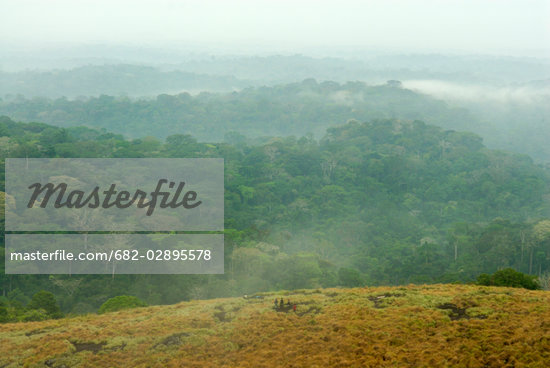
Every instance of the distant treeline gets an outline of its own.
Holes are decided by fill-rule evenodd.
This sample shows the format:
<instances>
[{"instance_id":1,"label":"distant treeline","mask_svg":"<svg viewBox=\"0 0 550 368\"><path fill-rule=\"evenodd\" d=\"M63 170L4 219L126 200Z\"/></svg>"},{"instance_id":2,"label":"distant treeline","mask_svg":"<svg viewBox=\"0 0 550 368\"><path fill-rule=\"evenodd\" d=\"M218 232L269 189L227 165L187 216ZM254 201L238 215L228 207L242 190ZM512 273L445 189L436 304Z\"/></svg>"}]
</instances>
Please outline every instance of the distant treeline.
<instances>
[{"instance_id":1,"label":"distant treeline","mask_svg":"<svg viewBox=\"0 0 550 368\"><path fill-rule=\"evenodd\" d=\"M50 97L57 98L63 96L71 98L79 98L83 96L97 96L104 94L119 96L154 96L161 93L177 93L181 91L231 91L249 86L251 83L231 76L188 72L177 70L160 70L154 67L138 65L119 64L117 65L95 65L83 66L68 70L29 70L9 73L0 71L0 96L8 99L19 94L31 97Z\"/></svg>"},{"instance_id":2,"label":"distant treeline","mask_svg":"<svg viewBox=\"0 0 550 368\"><path fill-rule=\"evenodd\" d=\"M302 82L270 87L247 88L238 92L222 94L204 92L194 96L184 92L176 95L162 94L153 99L134 100L126 97L116 97L105 95L78 100L37 98L27 99L22 96L12 98L0 103L0 113L25 121L38 121L65 127L82 125L98 129L102 128L132 138L151 136L163 139L172 134L189 134L201 141L222 141L227 133L235 131L250 137L301 135L311 133L320 138L329 126L343 124L352 119L363 121L388 118L410 120L421 120L447 128L469 130L479 124L466 109L451 108L441 101L401 88L399 81L390 81L387 85L369 86L362 82L350 82L343 84L332 82L317 82L313 78Z\"/></svg>"},{"instance_id":3,"label":"distant treeline","mask_svg":"<svg viewBox=\"0 0 550 368\"><path fill-rule=\"evenodd\" d=\"M539 162L550 162L550 150L546 142L550 134L550 125L548 121L548 106L541 101L528 103L491 103L482 101L468 105L474 112L404 88L399 81L391 80L382 85L371 86L361 82L349 82L342 84L326 81L322 83L308 78L302 82L268 87L252 87L229 93L202 93L194 95L185 92L177 94L162 94L150 99L137 99L104 95L71 100L64 98L53 99L12 96L0 102L0 113L25 121L38 121L63 127L85 126L120 134L128 138L152 136L163 139L172 134L189 134L201 141L220 142L226 140L228 134L235 132L251 137L280 136L313 134L317 138L321 138L328 127L345 123L351 120L366 121L377 119L419 120L448 129L474 132L482 136L488 147L528 154ZM154 86L157 82L152 81L147 86ZM106 82L112 79L102 77ZM175 75L173 81L179 80Z\"/></svg>"},{"instance_id":4,"label":"distant treeline","mask_svg":"<svg viewBox=\"0 0 550 368\"><path fill-rule=\"evenodd\" d=\"M291 83L309 78L341 82L361 80L368 83L379 84L391 79L408 80L435 80L473 84L506 85L550 78L550 63L544 59L513 57L444 55L439 54L384 54L355 50L351 59L340 53L334 53L340 57L312 57L303 55L238 56L192 55L165 50L141 48L129 50L119 46L113 58L112 51L99 45L92 51L93 57L76 56L72 58L56 50L41 49L36 55L27 53L21 58L4 49L3 70L20 70L16 72L0 72L0 96L22 94L28 97L68 97L109 95L152 96L162 93L176 93L180 91L227 91L244 87Z\"/></svg>"}]
</instances>

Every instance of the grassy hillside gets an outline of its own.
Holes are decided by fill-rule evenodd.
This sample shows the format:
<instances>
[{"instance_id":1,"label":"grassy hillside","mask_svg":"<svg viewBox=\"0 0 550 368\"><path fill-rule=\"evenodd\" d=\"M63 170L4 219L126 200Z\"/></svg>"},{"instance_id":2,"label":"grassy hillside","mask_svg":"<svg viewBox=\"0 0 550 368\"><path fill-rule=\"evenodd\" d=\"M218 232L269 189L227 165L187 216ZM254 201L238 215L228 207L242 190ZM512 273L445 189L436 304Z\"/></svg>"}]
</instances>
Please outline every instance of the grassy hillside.
<instances>
[{"instance_id":1,"label":"grassy hillside","mask_svg":"<svg viewBox=\"0 0 550 368\"><path fill-rule=\"evenodd\" d=\"M30 323L7 324L0 326L0 367L129 367L363 367L550 367L550 293L542 291L458 285L441 285L419 286L412 285L405 287L305 290L282 293L267 293L247 298L231 298L187 302L169 306L150 307L112 313ZM297 304L296 312L273 310L273 299L281 296Z\"/></svg>"}]
</instances>

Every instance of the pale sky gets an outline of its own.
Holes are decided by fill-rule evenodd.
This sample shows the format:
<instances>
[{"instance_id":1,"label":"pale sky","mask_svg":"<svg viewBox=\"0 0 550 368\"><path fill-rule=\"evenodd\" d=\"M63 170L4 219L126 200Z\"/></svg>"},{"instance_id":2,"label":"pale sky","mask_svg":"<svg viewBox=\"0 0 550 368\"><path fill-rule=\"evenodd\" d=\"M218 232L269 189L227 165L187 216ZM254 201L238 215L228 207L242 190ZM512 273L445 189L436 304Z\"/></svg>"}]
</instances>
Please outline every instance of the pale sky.
<instances>
[{"instance_id":1,"label":"pale sky","mask_svg":"<svg viewBox=\"0 0 550 368\"><path fill-rule=\"evenodd\" d=\"M408 50L516 54L548 53L550 43L550 0L387 0L365 1L345 0L331 1L277 0L227 0L223 1L203 0L197 1L153 0L0 0L0 43L37 46L43 43L67 43L76 44L97 43L162 45L173 43L195 45L237 47L261 45L274 51L310 47L370 47L403 48Z\"/></svg>"}]
</instances>

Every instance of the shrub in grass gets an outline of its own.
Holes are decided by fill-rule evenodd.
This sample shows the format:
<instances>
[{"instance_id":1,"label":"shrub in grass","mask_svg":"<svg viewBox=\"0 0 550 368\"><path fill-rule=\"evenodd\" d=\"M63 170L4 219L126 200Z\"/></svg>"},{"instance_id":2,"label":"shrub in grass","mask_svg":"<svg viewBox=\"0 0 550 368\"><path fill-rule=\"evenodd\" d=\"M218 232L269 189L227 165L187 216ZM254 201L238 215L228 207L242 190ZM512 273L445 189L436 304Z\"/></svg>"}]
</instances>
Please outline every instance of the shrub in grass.
<instances>
[{"instance_id":1,"label":"shrub in grass","mask_svg":"<svg viewBox=\"0 0 550 368\"><path fill-rule=\"evenodd\" d=\"M50 292L42 290L33 295L33 296L27 307L28 309L32 310L36 310L43 309L46 313L49 318L59 318L64 317L57 302L54 295Z\"/></svg>"},{"instance_id":2,"label":"shrub in grass","mask_svg":"<svg viewBox=\"0 0 550 368\"><path fill-rule=\"evenodd\" d=\"M98 313L101 314L108 312L112 312L121 310L147 306L147 304L141 300L136 297L127 295L120 295L122 296L117 296L109 299L104 303L100 306Z\"/></svg>"},{"instance_id":3,"label":"shrub in grass","mask_svg":"<svg viewBox=\"0 0 550 368\"><path fill-rule=\"evenodd\" d=\"M537 281L537 277L529 275L516 271L510 267L505 269L499 270L492 275L484 274L479 275L477 279L477 284L481 285L490 286L499 286L516 287L534 290L540 289L540 285Z\"/></svg>"}]
</instances>

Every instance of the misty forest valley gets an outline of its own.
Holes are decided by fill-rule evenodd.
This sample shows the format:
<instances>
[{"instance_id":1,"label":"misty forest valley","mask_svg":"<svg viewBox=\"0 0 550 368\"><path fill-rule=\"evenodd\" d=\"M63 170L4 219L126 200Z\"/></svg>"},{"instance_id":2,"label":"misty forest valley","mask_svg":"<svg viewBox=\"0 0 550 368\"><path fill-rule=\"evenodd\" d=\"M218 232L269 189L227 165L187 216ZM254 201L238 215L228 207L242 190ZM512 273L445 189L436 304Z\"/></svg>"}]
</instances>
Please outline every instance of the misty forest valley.
<instances>
[{"instance_id":1,"label":"misty forest valley","mask_svg":"<svg viewBox=\"0 0 550 368\"><path fill-rule=\"evenodd\" d=\"M4 209L0 216L0 367L544 367L550 364L550 58L473 53L392 51L373 48L358 51L233 53L98 43L91 46L24 51L16 47L3 50L0 70L0 198L2 207L19 206L5 188L5 159L12 158L224 158L224 274L6 274Z\"/></svg>"}]
</instances>

